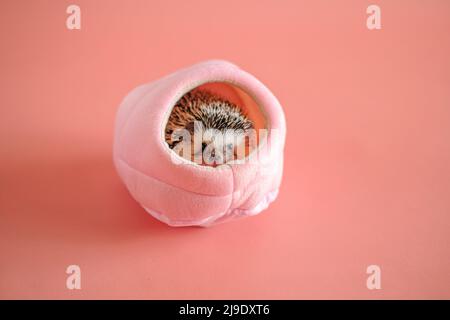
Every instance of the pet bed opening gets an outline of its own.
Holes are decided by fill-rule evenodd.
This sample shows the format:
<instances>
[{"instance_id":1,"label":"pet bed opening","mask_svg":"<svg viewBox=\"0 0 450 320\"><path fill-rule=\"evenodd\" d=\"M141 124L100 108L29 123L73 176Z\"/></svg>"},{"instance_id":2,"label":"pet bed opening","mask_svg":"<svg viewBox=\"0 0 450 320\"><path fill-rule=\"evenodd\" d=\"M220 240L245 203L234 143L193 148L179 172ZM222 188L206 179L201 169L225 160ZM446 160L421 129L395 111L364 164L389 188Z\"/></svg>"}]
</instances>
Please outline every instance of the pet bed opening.
<instances>
[{"instance_id":1,"label":"pet bed opening","mask_svg":"<svg viewBox=\"0 0 450 320\"><path fill-rule=\"evenodd\" d=\"M166 145L178 155L197 164L215 167L219 164L225 163L235 160L241 160L245 159L258 148L263 134L267 134L268 122L261 107L254 98L238 86L224 82L210 82L193 88L182 96L171 109L164 127L164 134ZM209 109L209 99L213 99L213 104L219 104L215 109ZM219 133L223 134L218 140ZM211 112L215 116L210 116Z\"/></svg>"}]
</instances>

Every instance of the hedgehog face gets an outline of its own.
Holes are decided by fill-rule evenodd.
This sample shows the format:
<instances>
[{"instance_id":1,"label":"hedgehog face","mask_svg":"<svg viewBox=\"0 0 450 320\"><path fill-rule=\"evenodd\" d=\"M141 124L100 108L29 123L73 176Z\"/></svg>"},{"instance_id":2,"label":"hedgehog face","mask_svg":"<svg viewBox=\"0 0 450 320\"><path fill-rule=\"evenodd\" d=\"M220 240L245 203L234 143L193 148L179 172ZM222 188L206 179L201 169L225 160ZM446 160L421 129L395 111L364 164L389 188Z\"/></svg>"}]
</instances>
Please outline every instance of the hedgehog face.
<instances>
[{"instance_id":1,"label":"hedgehog face","mask_svg":"<svg viewBox=\"0 0 450 320\"><path fill-rule=\"evenodd\" d=\"M203 132L201 140L201 150L203 162L207 165L211 165L214 166L226 163L237 159L237 153L242 154L243 152L238 148L245 148L245 134L243 130L239 130L229 129L221 131L219 130L210 128ZM199 152L198 148L196 151Z\"/></svg>"},{"instance_id":2,"label":"hedgehog face","mask_svg":"<svg viewBox=\"0 0 450 320\"><path fill-rule=\"evenodd\" d=\"M189 92L182 97L174 108L169 119L166 129L166 140L170 147L179 155L190 160L203 165L214 166L226 163L230 161L238 159L245 155L245 132L253 127L252 121L235 105L225 100L219 98L205 91L198 91L196 92ZM178 130L182 131L181 137L176 137ZM172 139L175 133L176 139Z\"/></svg>"}]
</instances>

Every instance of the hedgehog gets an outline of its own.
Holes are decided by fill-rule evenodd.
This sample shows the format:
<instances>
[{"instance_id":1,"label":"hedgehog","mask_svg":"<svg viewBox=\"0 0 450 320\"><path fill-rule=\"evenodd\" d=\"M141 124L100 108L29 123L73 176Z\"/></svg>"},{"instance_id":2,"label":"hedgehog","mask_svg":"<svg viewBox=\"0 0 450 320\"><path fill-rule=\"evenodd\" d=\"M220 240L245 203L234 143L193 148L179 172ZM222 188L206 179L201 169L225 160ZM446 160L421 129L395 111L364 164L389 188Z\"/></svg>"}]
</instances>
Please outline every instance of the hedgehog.
<instances>
[{"instance_id":1,"label":"hedgehog","mask_svg":"<svg viewBox=\"0 0 450 320\"><path fill-rule=\"evenodd\" d=\"M194 90L183 95L174 106L165 129L165 139L170 149L172 149L180 155L191 160L200 159L202 165L206 165L215 166L238 158L238 146L246 145L245 134L254 127L253 123L243 111L236 105L216 95L204 90ZM186 152L180 152L181 147L185 142L189 143L187 151L190 147L190 154L181 154Z\"/></svg>"}]
</instances>

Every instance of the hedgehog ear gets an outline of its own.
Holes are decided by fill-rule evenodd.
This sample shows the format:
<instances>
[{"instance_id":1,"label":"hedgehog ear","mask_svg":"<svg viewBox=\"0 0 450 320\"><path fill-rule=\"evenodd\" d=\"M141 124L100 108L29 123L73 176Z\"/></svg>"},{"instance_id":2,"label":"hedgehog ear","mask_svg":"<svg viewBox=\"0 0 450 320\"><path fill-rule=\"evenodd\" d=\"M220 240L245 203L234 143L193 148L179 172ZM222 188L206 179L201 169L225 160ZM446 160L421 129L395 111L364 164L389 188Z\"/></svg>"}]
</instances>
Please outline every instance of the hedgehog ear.
<instances>
[{"instance_id":1,"label":"hedgehog ear","mask_svg":"<svg viewBox=\"0 0 450 320\"><path fill-rule=\"evenodd\" d=\"M194 122L190 122L186 125L185 129L186 127L186 131L187 130L192 133L193 131L194 133Z\"/></svg>"},{"instance_id":2,"label":"hedgehog ear","mask_svg":"<svg viewBox=\"0 0 450 320\"><path fill-rule=\"evenodd\" d=\"M197 132L202 132L203 130L203 125L201 121L196 121L198 120L190 122L185 126L186 130L188 130L191 134Z\"/></svg>"}]
</instances>

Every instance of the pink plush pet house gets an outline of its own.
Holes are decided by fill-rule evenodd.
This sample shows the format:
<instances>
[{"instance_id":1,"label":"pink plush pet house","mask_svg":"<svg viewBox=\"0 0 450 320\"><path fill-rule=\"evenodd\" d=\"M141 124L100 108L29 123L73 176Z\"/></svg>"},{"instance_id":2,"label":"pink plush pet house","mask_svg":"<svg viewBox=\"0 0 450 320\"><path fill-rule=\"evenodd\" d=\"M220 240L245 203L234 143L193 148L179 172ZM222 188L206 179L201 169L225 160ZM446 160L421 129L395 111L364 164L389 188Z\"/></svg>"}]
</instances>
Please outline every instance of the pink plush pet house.
<instances>
[{"instance_id":1,"label":"pink plush pet house","mask_svg":"<svg viewBox=\"0 0 450 320\"><path fill-rule=\"evenodd\" d=\"M238 67L226 61L211 60L178 71L156 81L137 87L125 97L118 110L116 119L113 157L117 171L132 196L155 218L171 226L207 226L245 216L255 215L265 209L277 196L282 176L283 162L283 153L286 129L284 113L277 99L260 81ZM173 106L185 93L198 88L207 90L227 99L242 108L253 122L258 132L265 132L264 139L260 135L257 148L238 163L228 163L215 167L201 165L180 157L167 145L164 136L164 131Z\"/></svg>"}]
</instances>

